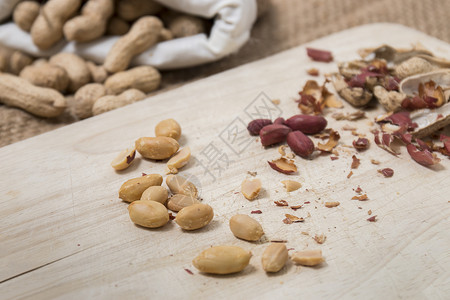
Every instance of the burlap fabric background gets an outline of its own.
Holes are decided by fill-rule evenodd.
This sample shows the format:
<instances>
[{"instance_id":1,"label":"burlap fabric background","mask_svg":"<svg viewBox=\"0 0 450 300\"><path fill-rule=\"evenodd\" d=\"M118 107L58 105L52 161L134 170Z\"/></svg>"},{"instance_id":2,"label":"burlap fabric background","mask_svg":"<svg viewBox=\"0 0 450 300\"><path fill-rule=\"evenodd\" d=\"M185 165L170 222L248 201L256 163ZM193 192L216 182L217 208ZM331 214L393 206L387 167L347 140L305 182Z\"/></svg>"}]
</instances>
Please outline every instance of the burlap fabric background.
<instances>
[{"instance_id":1,"label":"burlap fabric background","mask_svg":"<svg viewBox=\"0 0 450 300\"><path fill-rule=\"evenodd\" d=\"M176 71L164 72L162 87L158 92L164 91L182 84L208 76L245 63L260 59L281 51L327 35L335 32L359 25L377 22L386 22L399 23L422 31L450 43L450 0L299 0L269 0L270 6L266 12L257 22L254 27L251 40L237 53L218 62L198 67ZM49 120L37 118L17 109L0 106L0 147L68 124L74 121L68 116L63 116L57 119Z\"/></svg>"}]
</instances>

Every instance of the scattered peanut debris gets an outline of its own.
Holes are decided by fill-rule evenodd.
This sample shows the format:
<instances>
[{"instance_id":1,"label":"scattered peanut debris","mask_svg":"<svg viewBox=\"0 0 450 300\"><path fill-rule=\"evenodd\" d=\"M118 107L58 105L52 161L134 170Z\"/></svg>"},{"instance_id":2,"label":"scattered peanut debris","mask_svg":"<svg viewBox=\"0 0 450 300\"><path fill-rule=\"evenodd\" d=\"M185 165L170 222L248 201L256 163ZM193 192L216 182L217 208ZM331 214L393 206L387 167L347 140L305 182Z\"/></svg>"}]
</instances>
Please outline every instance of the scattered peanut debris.
<instances>
[{"instance_id":1,"label":"scattered peanut debris","mask_svg":"<svg viewBox=\"0 0 450 300\"><path fill-rule=\"evenodd\" d=\"M332 208L332 207L336 207L340 205L340 202L336 201L331 201L333 202L325 202L325 207Z\"/></svg>"},{"instance_id":2,"label":"scattered peanut debris","mask_svg":"<svg viewBox=\"0 0 450 300\"><path fill-rule=\"evenodd\" d=\"M307 70L307 74L313 76L319 76L319 70L315 68L311 68Z\"/></svg>"},{"instance_id":3,"label":"scattered peanut debris","mask_svg":"<svg viewBox=\"0 0 450 300\"><path fill-rule=\"evenodd\" d=\"M373 214L372 213L371 209L370 211L369 209L367 213L369 214L367 215L369 215Z\"/></svg>"},{"instance_id":4,"label":"scattered peanut debris","mask_svg":"<svg viewBox=\"0 0 450 300\"><path fill-rule=\"evenodd\" d=\"M318 143L317 148L318 149L324 152L331 152L336 146L337 145L340 138L340 136L338 132L333 130L332 129L329 138L329 139L326 144Z\"/></svg>"},{"instance_id":5,"label":"scattered peanut debris","mask_svg":"<svg viewBox=\"0 0 450 300\"><path fill-rule=\"evenodd\" d=\"M358 186L354 191L359 194L363 193L362 192L362 190L360 186Z\"/></svg>"},{"instance_id":6,"label":"scattered peanut debris","mask_svg":"<svg viewBox=\"0 0 450 300\"><path fill-rule=\"evenodd\" d=\"M257 172L249 171L246 173L249 174L251 176L255 177L257 174Z\"/></svg>"},{"instance_id":7,"label":"scattered peanut debris","mask_svg":"<svg viewBox=\"0 0 450 300\"><path fill-rule=\"evenodd\" d=\"M291 258L295 263L306 266L314 266L324 262L324 259L322 255L322 251L320 250L306 250L302 251L299 251L292 254Z\"/></svg>"},{"instance_id":8,"label":"scattered peanut debris","mask_svg":"<svg viewBox=\"0 0 450 300\"><path fill-rule=\"evenodd\" d=\"M195 274L190 270L186 268L184 268L184 269L188 274L193 275Z\"/></svg>"},{"instance_id":9,"label":"scattered peanut debris","mask_svg":"<svg viewBox=\"0 0 450 300\"><path fill-rule=\"evenodd\" d=\"M304 218L299 217L289 214L285 214L285 216L286 218L282 221L286 224L290 224L300 222L304 222Z\"/></svg>"},{"instance_id":10,"label":"scattered peanut debris","mask_svg":"<svg viewBox=\"0 0 450 300\"><path fill-rule=\"evenodd\" d=\"M302 184L299 182L291 180L283 180L285 181L281 181L281 182L284 186L287 192L291 192L299 189L300 187L301 189Z\"/></svg>"},{"instance_id":11,"label":"scattered peanut debris","mask_svg":"<svg viewBox=\"0 0 450 300\"><path fill-rule=\"evenodd\" d=\"M252 213L250 214L262 214L262 211L260 210L255 210L250 212Z\"/></svg>"},{"instance_id":12,"label":"scattered peanut debris","mask_svg":"<svg viewBox=\"0 0 450 300\"><path fill-rule=\"evenodd\" d=\"M278 99L275 99L271 100L272 103L276 105L279 105L280 104L280 100Z\"/></svg>"},{"instance_id":13,"label":"scattered peanut debris","mask_svg":"<svg viewBox=\"0 0 450 300\"><path fill-rule=\"evenodd\" d=\"M278 147L278 152L281 154L279 155L285 156L286 154L285 150L286 146L284 145L282 145Z\"/></svg>"},{"instance_id":14,"label":"scattered peanut debris","mask_svg":"<svg viewBox=\"0 0 450 300\"><path fill-rule=\"evenodd\" d=\"M359 110L352 113L347 113L345 114L341 112L335 113L331 116L335 119L339 121L339 120L343 120L354 121L364 118L366 118L366 115L364 111L361 111Z\"/></svg>"},{"instance_id":15,"label":"scattered peanut debris","mask_svg":"<svg viewBox=\"0 0 450 300\"><path fill-rule=\"evenodd\" d=\"M367 195L368 194L362 194L364 195L357 196L353 196L351 199L353 200L364 201L369 199Z\"/></svg>"},{"instance_id":16,"label":"scattered peanut debris","mask_svg":"<svg viewBox=\"0 0 450 300\"><path fill-rule=\"evenodd\" d=\"M294 205L296 206L291 206L289 207L295 211L298 209L299 209L303 206L301 205Z\"/></svg>"},{"instance_id":17,"label":"scattered peanut debris","mask_svg":"<svg viewBox=\"0 0 450 300\"><path fill-rule=\"evenodd\" d=\"M319 244L323 244L325 242L326 238L327 237L323 234L317 235L317 234L312 238Z\"/></svg>"},{"instance_id":18,"label":"scattered peanut debris","mask_svg":"<svg viewBox=\"0 0 450 300\"><path fill-rule=\"evenodd\" d=\"M351 170L347 176L347 178L350 178L353 174L353 173Z\"/></svg>"},{"instance_id":19,"label":"scattered peanut debris","mask_svg":"<svg viewBox=\"0 0 450 300\"><path fill-rule=\"evenodd\" d=\"M376 222L377 221L376 217L378 216L375 215L367 219L367 221L372 222Z\"/></svg>"},{"instance_id":20,"label":"scattered peanut debris","mask_svg":"<svg viewBox=\"0 0 450 300\"><path fill-rule=\"evenodd\" d=\"M385 177L392 177L394 174L394 170L393 170L390 168L386 168L382 169L376 170L380 173Z\"/></svg>"},{"instance_id":21,"label":"scattered peanut debris","mask_svg":"<svg viewBox=\"0 0 450 300\"><path fill-rule=\"evenodd\" d=\"M360 159L358 159L354 154L352 157L352 161L351 168L354 169L358 168L360 164Z\"/></svg>"},{"instance_id":22,"label":"scattered peanut debris","mask_svg":"<svg viewBox=\"0 0 450 300\"><path fill-rule=\"evenodd\" d=\"M330 159L333 161L339 159L339 157L335 156L330 156Z\"/></svg>"},{"instance_id":23,"label":"scattered peanut debris","mask_svg":"<svg viewBox=\"0 0 450 300\"><path fill-rule=\"evenodd\" d=\"M275 201L273 202L277 205L275 206L287 206L289 205L287 201L283 200L277 200L279 201Z\"/></svg>"}]
</instances>

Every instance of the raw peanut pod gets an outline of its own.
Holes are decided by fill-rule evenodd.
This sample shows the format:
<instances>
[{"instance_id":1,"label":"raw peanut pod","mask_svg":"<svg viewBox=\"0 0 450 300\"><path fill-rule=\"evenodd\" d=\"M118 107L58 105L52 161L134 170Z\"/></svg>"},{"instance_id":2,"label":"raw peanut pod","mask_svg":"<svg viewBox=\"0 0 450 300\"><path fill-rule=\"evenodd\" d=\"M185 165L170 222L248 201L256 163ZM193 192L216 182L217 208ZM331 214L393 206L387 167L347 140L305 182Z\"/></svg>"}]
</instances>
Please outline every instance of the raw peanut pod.
<instances>
[{"instance_id":1,"label":"raw peanut pod","mask_svg":"<svg viewBox=\"0 0 450 300\"><path fill-rule=\"evenodd\" d=\"M27 80L31 83L37 86L51 88L63 93L68 86L69 82L69 78L66 71L64 69L46 62L40 62L40 63L32 65L26 67L21 71L19 76Z\"/></svg>"},{"instance_id":2,"label":"raw peanut pod","mask_svg":"<svg viewBox=\"0 0 450 300\"><path fill-rule=\"evenodd\" d=\"M261 189L261 181L258 179L248 180L250 179L246 179L242 182L241 187L241 193L243 194L246 199L251 200L255 199L258 196Z\"/></svg>"},{"instance_id":3,"label":"raw peanut pod","mask_svg":"<svg viewBox=\"0 0 450 300\"><path fill-rule=\"evenodd\" d=\"M148 15L155 15L159 13L163 8L160 4L154 1L150 0L120 0L117 5L117 12L118 16L124 20L129 21L133 21L143 16Z\"/></svg>"},{"instance_id":4,"label":"raw peanut pod","mask_svg":"<svg viewBox=\"0 0 450 300\"><path fill-rule=\"evenodd\" d=\"M114 17L110 18L107 26L106 33L108 35L123 35L127 33L131 27L129 23L128 23L124 20L116 16L112 16Z\"/></svg>"},{"instance_id":5,"label":"raw peanut pod","mask_svg":"<svg viewBox=\"0 0 450 300\"><path fill-rule=\"evenodd\" d=\"M175 155L171 158L169 160L167 163L167 174L171 173L172 174L177 174L179 169L185 166L189 161L191 154L190 147L186 147L181 150Z\"/></svg>"},{"instance_id":6,"label":"raw peanut pod","mask_svg":"<svg viewBox=\"0 0 450 300\"><path fill-rule=\"evenodd\" d=\"M300 131L292 131L294 132L290 132L287 136L287 143L292 151L296 154L304 158L305 158L312 154L313 153L315 148L313 143L312 140Z\"/></svg>"},{"instance_id":7,"label":"raw peanut pod","mask_svg":"<svg viewBox=\"0 0 450 300\"><path fill-rule=\"evenodd\" d=\"M306 115L298 114L300 115L295 115L285 121L285 125L292 129L294 131L298 130L305 134L315 134L321 132L327 125L327 121L324 117L320 116L310 115Z\"/></svg>"},{"instance_id":8,"label":"raw peanut pod","mask_svg":"<svg viewBox=\"0 0 450 300\"><path fill-rule=\"evenodd\" d=\"M216 246L207 249L200 253L192 262L197 269L202 272L214 274L229 274L239 272L243 270L249 263L252 253L241 248L236 246Z\"/></svg>"},{"instance_id":9,"label":"raw peanut pod","mask_svg":"<svg viewBox=\"0 0 450 300\"><path fill-rule=\"evenodd\" d=\"M259 240L264 233L263 229L259 222L249 216L241 214L237 214L230 219L229 223L230 229L234 235L238 238L249 241L255 241Z\"/></svg>"},{"instance_id":10,"label":"raw peanut pod","mask_svg":"<svg viewBox=\"0 0 450 300\"><path fill-rule=\"evenodd\" d=\"M177 141L171 138L167 137L140 137L135 143L137 151L145 158L157 160L161 160L166 159L170 157L178 151L179 145Z\"/></svg>"},{"instance_id":11,"label":"raw peanut pod","mask_svg":"<svg viewBox=\"0 0 450 300\"><path fill-rule=\"evenodd\" d=\"M266 249L263 254L261 260L263 268L266 272L277 272L281 270L285 265L289 257L287 248L286 248L285 244L281 243L271 243Z\"/></svg>"},{"instance_id":12,"label":"raw peanut pod","mask_svg":"<svg viewBox=\"0 0 450 300\"><path fill-rule=\"evenodd\" d=\"M33 42L39 49L46 50L50 48L63 38L63 25L68 19L76 13L81 4L81 0L49 0L41 9L39 14L33 24L30 32Z\"/></svg>"},{"instance_id":13,"label":"raw peanut pod","mask_svg":"<svg viewBox=\"0 0 450 300\"><path fill-rule=\"evenodd\" d=\"M98 83L92 83L85 85L79 89L74 95L75 99L74 104L74 113L78 118L82 119L90 117L94 114L92 112L94 103L100 98L106 95L106 91L103 85Z\"/></svg>"},{"instance_id":14,"label":"raw peanut pod","mask_svg":"<svg viewBox=\"0 0 450 300\"><path fill-rule=\"evenodd\" d=\"M182 177L177 175L168 175L166 179L166 183L169 188L173 194L181 194L193 197L193 198L197 198L198 193L197 189L193 183Z\"/></svg>"},{"instance_id":15,"label":"raw peanut pod","mask_svg":"<svg viewBox=\"0 0 450 300\"><path fill-rule=\"evenodd\" d=\"M50 58L49 62L53 65L58 66L62 68L66 71L69 78L69 82L68 91L74 93L81 87L85 85L91 81L91 75L89 70L84 59L83 59L77 55L70 53L58 53Z\"/></svg>"},{"instance_id":16,"label":"raw peanut pod","mask_svg":"<svg viewBox=\"0 0 450 300\"><path fill-rule=\"evenodd\" d=\"M161 186L151 186L145 190L142 195L140 199L142 201L155 201L160 203L164 205L166 202L168 198L168 192L166 188Z\"/></svg>"},{"instance_id":17,"label":"raw peanut pod","mask_svg":"<svg viewBox=\"0 0 450 300\"><path fill-rule=\"evenodd\" d=\"M160 84L161 80L161 76L159 72L154 68L150 66L140 66L121 72L115 74L109 77L105 82L105 86L109 94L118 94L128 89L137 89L145 93L148 93L158 88Z\"/></svg>"},{"instance_id":18,"label":"raw peanut pod","mask_svg":"<svg viewBox=\"0 0 450 300\"><path fill-rule=\"evenodd\" d=\"M205 33L206 31L205 25L204 21L200 18L194 16L188 15L180 15L175 17L170 20L167 27L172 33L175 38L179 38L196 35L196 34Z\"/></svg>"},{"instance_id":19,"label":"raw peanut pod","mask_svg":"<svg viewBox=\"0 0 450 300\"><path fill-rule=\"evenodd\" d=\"M323 262L325 260L322 256L322 251L320 250L305 250L303 251L298 251L294 253L291 257L292 261L293 261L298 264L306 266L314 266L319 264Z\"/></svg>"},{"instance_id":20,"label":"raw peanut pod","mask_svg":"<svg viewBox=\"0 0 450 300\"><path fill-rule=\"evenodd\" d=\"M23 30L29 32L33 23L39 14L40 6L39 2L31 1L23 1L18 4L14 9L13 15L13 19L17 26Z\"/></svg>"},{"instance_id":21,"label":"raw peanut pod","mask_svg":"<svg viewBox=\"0 0 450 300\"><path fill-rule=\"evenodd\" d=\"M108 20L114 12L114 0L89 0L83 7L81 11L81 15L75 17L66 22L63 28L64 35L68 41L86 42L92 41L100 37L105 33Z\"/></svg>"},{"instance_id":22,"label":"raw peanut pod","mask_svg":"<svg viewBox=\"0 0 450 300\"><path fill-rule=\"evenodd\" d=\"M131 203L128 207L129 215L132 222L138 225L149 228L156 228L164 226L169 220L169 215L167 210L165 206L159 202L151 201L142 201L138 200Z\"/></svg>"},{"instance_id":23,"label":"raw peanut pod","mask_svg":"<svg viewBox=\"0 0 450 300\"><path fill-rule=\"evenodd\" d=\"M247 128L250 134L250 135L255 136L260 134L260 130L264 127L272 124L272 121L268 119L255 119L248 124Z\"/></svg>"},{"instance_id":24,"label":"raw peanut pod","mask_svg":"<svg viewBox=\"0 0 450 300\"><path fill-rule=\"evenodd\" d=\"M176 216L175 221L179 226L185 230L194 230L202 228L209 224L213 218L214 214L212 207L206 204L198 203L199 204L194 204L181 209Z\"/></svg>"},{"instance_id":25,"label":"raw peanut pod","mask_svg":"<svg viewBox=\"0 0 450 300\"><path fill-rule=\"evenodd\" d=\"M177 212L186 207L196 204L201 203L197 199L191 196L180 194L176 194L171 197L167 203L167 205L168 209L173 210L171 211Z\"/></svg>"},{"instance_id":26,"label":"raw peanut pod","mask_svg":"<svg viewBox=\"0 0 450 300\"><path fill-rule=\"evenodd\" d=\"M273 125L268 125L264 127L260 130L260 136L261 142L263 146L267 146L279 143L285 141L286 137L291 130L289 127L283 125L275 124L271 124Z\"/></svg>"},{"instance_id":27,"label":"raw peanut pod","mask_svg":"<svg viewBox=\"0 0 450 300\"><path fill-rule=\"evenodd\" d=\"M34 115L49 118L58 116L66 109L66 102L63 96L55 90L47 88L37 87L33 85L26 80L22 78L12 75L0 73L0 103L14 107L20 108Z\"/></svg>"},{"instance_id":28,"label":"raw peanut pod","mask_svg":"<svg viewBox=\"0 0 450 300\"><path fill-rule=\"evenodd\" d=\"M107 71L105 70L103 66L99 66L94 63L90 61L87 61L86 64L91 74L91 76L92 80L96 83L102 83L107 79L108 75Z\"/></svg>"},{"instance_id":29,"label":"raw peanut pod","mask_svg":"<svg viewBox=\"0 0 450 300\"><path fill-rule=\"evenodd\" d=\"M122 184L119 190L119 198L126 202L132 202L140 199L144 191L151 186L160 186L162 183L162 176L158 174L151 174L131 179Z\"/></svg>"},{"instance_id":30,"label":"raw peanut pod","mask_svg":"<svg viewBox=\"0 0 450 300\"><path fill-rule=\"evenodd\" d=\"M111 162L111 166L116 170L123 170L129 167L134 160L135 156L136 150L133 146L133 148L124 150Z\"/></svg>"},{"instance_id":31,"label":"raw peanut pod","mask_svg":"<svg viewBox=\"0 0 450 300\"><path fill-rule=\"evenodd\" d=\"M145 98L145 94L140 91L136 89L130 89L125 91L119 95L115 96L111 95L107 95L97 99L92 107L92 111L93 115L97 115L103 113L125 106L142 100Z\"/></svg>"},{"instance_id":32,"label":"raw peanut pod","mask_svg":"<svg viewBox=\"0 0 450 300\"><path fill-rule=\"evenodd\" d=\"M0 72L4 72L11 73L17 76L22 70L22 69L33 62L33 58L19 51L14 50L4 46L0 45Z\"/></svg>"},{"instance_id":33,"label":"raw peanut pod","mask_svg":"<svg viewBox=\"0 0 450 300\"><path fill-rule=\"evenodd\" d=\"M150 16L146 16L135 22L127 34L121 37L113 46L110 50L105 59L104 66L107 71L111 73L116 73L127 69L133 57L143 52L158 42L160 32L163 27L162 23L158 18Z\"/></svg>"},{"instance_id":34,"label":"raw peanut pod","mask_svg":"<svg viewBox=\"0 0 450 300\"><path fill-rule=\"evenodd\" d=\"M170 137L176 140L180 139L181 133L181 127L178 122L173 119L168 119L161 121L156 125L155 130L155 135L158 136L163 136Z\"/></svg>"}]
</instances>

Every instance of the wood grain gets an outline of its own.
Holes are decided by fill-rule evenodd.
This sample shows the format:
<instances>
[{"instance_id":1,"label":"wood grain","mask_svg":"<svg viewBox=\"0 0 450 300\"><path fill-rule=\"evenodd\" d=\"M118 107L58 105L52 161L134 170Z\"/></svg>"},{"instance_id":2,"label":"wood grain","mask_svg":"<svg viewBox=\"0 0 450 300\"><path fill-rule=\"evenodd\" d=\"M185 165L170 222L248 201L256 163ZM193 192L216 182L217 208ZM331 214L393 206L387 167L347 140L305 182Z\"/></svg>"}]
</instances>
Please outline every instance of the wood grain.
<instances>
[{"instance_id":1,"label":"wood grain","mask_svg":"<svg viewBox=\"0 0 450 300\"><path fill-rule=\"evenodd\" d=\"M341 128L347 124L357 127L359 133L368 133L372 127L369 123L383 109L375 108L368 111L368 118L355 122L335 121L327 111L328 125L341 133L340 159L333 161L327 156L318 156L313 160L295 159L300 173L288 178L302 182L303 188L287 194L280 182L289 176L274 172L265 161L279 157L276 148L264 150L255 139L234 130L251 119L245 112L257 109L264 113L264 94L270 99L281 99L280 105L272 107L272 114L287 117L298 112L294 99L307 78L306 70L315 66L323 73L336 70L336 64L313 63L306 57L305 45L208 78L129 106L0 149L1 162L0 187L0 292L3 299L96 298L132 299L219 298L320 298L324 299L361 298L374 299L389 298L446 298L450 294L449 209L448 159L444 158L437 168L425 168L412 161L403 148L400 157L395 157L372 144L368 151L356 154L362 163L347 180L353 150L344 146L350 145L355 136ZM123 182L142 173L164 173L165 164L139 159L127 170L117 173L108 165L114 156L141 136L152 136L156 122L169 117L179 121L183 129L182 145L189 145L197 161L188 165L180 174L191 177L199 186L203 200L215 208L215 218L209 226L194 232L184 232L172 222L161 229L149 230L136 227L129 220L126 204L117 199L117 190ZM419 41L436 54L449 57L450 45L408 28L390 24L373 24L352 29L312 42L308 46L333 50L336 62L356 58L356 49L387 43L396 46L406 46ZM239 245L253 252L251 263L242 273L226 276L211 276L198 273L190 262L203 249L218 244ZM268 240L285 239L289 249L321 248L327 261L319 268L300 267L290 264L277 275L265 275L259 261ZM261 222L266 234L264 241L251 243L235 239L227 226L229 218L237 213L249 213L257 208L264 213L252 216ZM265 187L260 197L252 202L245 200L239 191L241 181L248 176L246 171L255 171ZM205 165L214 148L219 150L221 160L208 167L212 174L206 174L198 161ZM284 199L292 205L311 202L298 211L275 206L272 201ZM305 222L287 225L282 222L285 212L306 218ZM350 200L359 184L370 199L364 202ZM384 178L376 170L383 167L391 167L396 172L392 178ZM325 243L318 246L311 236L324 233L327 237ZM341 201L337 208L325 208L323 201ZM377 216L378 222L367 222L369 209ZM380 166L371 165L370 159L380 160ZM355 110L346 104L343 111L349 112ZM245 149L237 155L232 149ZM187 274L185 268L192 270L194 275Z\"/></svg>"}]
</instances>

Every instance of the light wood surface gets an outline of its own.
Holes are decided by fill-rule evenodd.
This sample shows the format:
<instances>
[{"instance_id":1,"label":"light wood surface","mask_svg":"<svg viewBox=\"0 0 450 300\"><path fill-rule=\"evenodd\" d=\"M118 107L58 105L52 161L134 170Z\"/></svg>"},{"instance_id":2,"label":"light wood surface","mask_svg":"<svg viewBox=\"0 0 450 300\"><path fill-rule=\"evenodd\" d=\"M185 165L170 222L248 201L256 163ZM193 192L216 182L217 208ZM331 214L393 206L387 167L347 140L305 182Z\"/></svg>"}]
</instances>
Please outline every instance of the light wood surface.
<instances>
[{"instance_id":1,"label":"light wood surface","mask_svg":"<svg viewBox=\"0 0 450 300\"><path fill-rule=\"evenodd\" d=\"M370 121L383 110L379 108L368 110L368 118L357 122L334 121L331 110L326 113L330 126L341 133L340 158L332 162L328 156L319 156L311 160L295 158L300 174L289 176L271 170L266 161L279 157L276 148L265 150L245 132L232 132L249 121L248 111L257 109L264 113L263 104L270 105L264 95L282 102L271 107L273 114L288 117L299 112L294 99L308 77L305 70L316 66L322 73L336 70L336 64L311 62L302 46L147 99L141 102L0 149L1 164L0 189L0 299L93 299L191 299L265 299L296 298L346 299L350 298L381 299L415 298L446 299L450 293L450 245L449 160L445 157L437 168L426 168L414 162L403 148L401 156L395 157L372 144L368 151L356 154L362 163L347 180L354 151L347 147L355 137L341 128L346 125L357 126L360 133L367 133L372 142ZM117 192L123 182L142 173L164 173L165 164L139 159L127 170L117 173L108 165L117 153L131 145L140 136L153 136L156 123L165 118L177 119L183 128L182 146L189 146L196 159L180 172L198 184L203 200L215 209L215 219L206 228L193 232L184 232L173 222L160 229L148 230L134 226L129 219L126 204L118 199ZM449 57L450 45L408 28L390 24L375 24L352 29L312 42L308 46L333 50L336 62L357 58L356 49L387 43L396 46L406 46L419 41L438 55ZM222 244L238 245L253 252L250 264L242 273L225 276L212 276L199 273L190 262L204 248ZM327 262L318 268L299 267L290 263L278 274L266 275L261 268L260 259L268 240L287 240L287 246L296 250L321 248ZM263 242L251 243L234 238L228 227L228 219L236 213L249 213L258 209L264 213L251 216L260 221L266 233ZM256 171L265 188L258 199L250 202L239 193L241 180L249 176L246 171ZM198 160L206 167L206 154L212 154L213 145L222 154L206 175ZM299 190L287 194L279 181L286 179L299 180L304 186ZM273 205L273 201L283 199L293 205L311 201L298 211ZM305 222L287 225L282 222L285 212L305 218ZM350 200L359 184L370 199L364 202ZM391 167L396 172L392 178L384 178L376 169ZM327 240L320 246L311 238L316 234L326 234ZM325 208L323 201L341 201L337 208ZM367 222L369 209L377 216L378 222ZM380 160L379 167L370 163L371 159ZM237 154L228 146L244 149ZM355 110L345 104L344 112ZM184 268L194 271L191 276ZM222 167L219 175L217 164Z\"/></svg>"}]
</instances>

